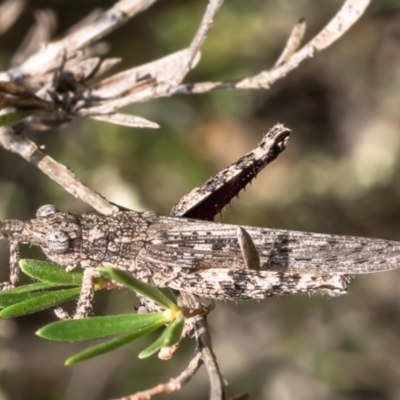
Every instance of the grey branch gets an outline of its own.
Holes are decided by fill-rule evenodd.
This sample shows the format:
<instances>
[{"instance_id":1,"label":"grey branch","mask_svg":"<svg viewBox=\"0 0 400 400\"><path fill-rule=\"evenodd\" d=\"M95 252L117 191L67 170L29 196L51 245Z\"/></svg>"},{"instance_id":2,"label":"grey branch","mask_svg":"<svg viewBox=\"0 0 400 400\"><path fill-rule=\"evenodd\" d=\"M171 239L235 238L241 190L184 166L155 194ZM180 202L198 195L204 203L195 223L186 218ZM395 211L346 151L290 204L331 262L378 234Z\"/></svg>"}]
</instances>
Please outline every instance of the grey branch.
<instances>
[{"instance_id":1,"label":"grey branch","mask_svg":"<svg viewBox=\"0 0 400 400\"><path fill-rule=\"evenodd\" d=\"M281 56L276 64L272 69L261 72L254 76L231 82L207 82L180 85L174 93L186 94L203 93L215 90L228 89L269 89L273 83L280 79L284 78L287 74L299 66L305 60L312 57L317 53L327 48L342 36L359 19L370 3L370 0L347 0L340 10L322 31L307 44L289 57L284 56L286 62L282 63ZM290 34L289 42L293 40L293 34ZM291 47L288 43L285 47Z\"/></svg>"},{"instance_id":2,"label":"grey branch","mask_svg":"<svg viewBox=\"0 0 400 400\"><path fill-rule=\"evenodd\" d=\"M39 168L43 173L55 181L67 191L75 197L80 199L90 205L98 212L104 214L109 214L118 211L118 207L109 203L107 200L83 184L75 175L72 171L41 151L34 142L20 134L16 135L12 127L0 127L0 143L5 149L18 154L27 161Z\"/></svg>"},{"instance_id":3,"label":"grey branch","mask_svg":"<svg viewBox=\"0 0 400 400\"><path fill-rule=\"evenodd\" d=\"M43 70L47 70L58 66L63 54L74 54L79 50L92 44L102 38L128 21L132 17L145 10L158 0L121 0L108 10L92 23L81 28L59 41L50 44L27 60L21 65L15 67L8 71L8 79L13 80L23 79L25 76L41 74Z\"/></svg>"},{"instance_id":4,"label":"grey branch","mask_svg":"<svg viewBox=\"0 0 400 400\"><path fill-rule=\"evenodd\" d=\"M57 19L54 11L48 9L36 11L34 15L36 22L30 29L26 35L20 46L14 54L11 61L12 66L20 64L29 57L37 52L44 43L48 43L54 33L57 23Z\"/></svg>"},{"instance_id":5,"label":"grey branch","mask_svg":"<svg viewBox=\"0 0 400 400\"><path fill-rule=\"evenodd\" d=\"M288 40L285 47L282 52L275 64L275 67L279 66L287 62L298 49L304 37L306 30L306 23L304 19L301 19L293 28L291 32Z\"/></svg>"},{"instance_id":6,"label":"grey branch","mask_svg":"<svg viewBox=\"0 0 400 400\"><path fill-rule=\"evenodd\" d=\"M182 82L185 77L189 71L193 68L194 60L196 56L204 42L208 33L212 26L214 17L221 6L222 6L223 0L210 0L200 25L188 49L187 55L184 60L180 68L175 76L171 81L171 87L175 87Z\"/></svg>"},{"instance_id":7,"label":"grey branch","mask_svg":"<svg viewBox=\"0 0 400 400\"><path fill-rule=\"evenodd\" d=\"M0 6L0 34L2 34L8 30L19 16L23 10L26 4L25 0L5 0Z\"/></svg>"},{"instance_id":8,"label":"grey branch","mask_svg":"<svg viewBox=\"0 0 400 400\"><path fill-rule=\"evenodd\" d=\"M101 82L93 88L88 90L84 93L87 103L83 109L78 112L80 116L97 114L112 113L123 107L132 103L139 102L169 95L176 91L176 87L181 83L190 70L196 66L200 58L200 49L204 42L207 34L212 26L214 17L224 1L222 0L210 0L200 25L189 47L181 51L160 59L148 64L124 71L116 75Z\"/></svg>"},{"instance_id":9,"label":"grey branch","mask_svg":"<svg viewBox=\"0 0 400 400\"><path fill-rule=\"evenodd\" d=\"M208 327L207 321L205 317L198 317L194 324L197 342L201 347L203 360L210 380L210 400L222 400L226 399L226 383L221 371L215 354L212 346L211 337Z\"/></svg>"},{"instance_id":10,"label":"grey branch","mask_svg":"<svg viewBox=\"0 0 400 400\"><path fill-rule=\"evenodd\" d=\"M121 108L132 103L179 94L202 93L218 89L267 89L275 82L285 76L302 62L330 45L347 31L361 15L369 3L369 0L347 0L339 12L319 34L301 49L296 51L305 32L305 23L301 22L295 26L281 55L272 69L257 74L234 82L213 82L181 84L186 75L197 63L200 57L200 49L211 27L215 15L223 0L210 0L200 25L189 47L181 51L139 67L132 68L105 79L95 86L88 85L86 90L74 92L70 99L58 99L58 105L45 111L65 122L65 117L86 116L117 124L144 128L156 128L157 124L134 116L130 117L120 113L114 115ZM23 63L0 75L1 80L18 80L37 88L42 87L40 96L44 96L47 101L55 101L55 97L49 98L48 92L52 90L50 83L56 69L65 69L73 75L76 82L85 81L104 72L98 60L96 66L88 70L89 58L101 50L94 43L108 33L123 24L128 19L150 6L155 0L129 1L123 0L104 13L96 20L74 31L63 39L48 45ZM86 71L78 74L71 72L79 65L81 70L85 66ZM38 126L33 123L40 117L31 118L31 126Z\"/></svg>"}]
</instances>

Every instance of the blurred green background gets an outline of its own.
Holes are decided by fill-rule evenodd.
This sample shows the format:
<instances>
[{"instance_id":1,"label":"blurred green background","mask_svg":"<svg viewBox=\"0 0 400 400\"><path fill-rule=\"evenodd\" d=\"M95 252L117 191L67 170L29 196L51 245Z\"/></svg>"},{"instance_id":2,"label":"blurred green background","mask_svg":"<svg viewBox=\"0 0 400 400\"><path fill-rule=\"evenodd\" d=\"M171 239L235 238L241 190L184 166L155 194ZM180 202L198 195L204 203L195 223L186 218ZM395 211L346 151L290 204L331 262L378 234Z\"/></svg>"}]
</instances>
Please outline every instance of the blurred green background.
<instances>
[{"instance_id":1,"label":"blurred green background","mask_svg":"<svg viewBox=\"0 0 400 400\"><path fill-rule=\"evenodd\" d=\"M129 129L84 119L75 121L62 130L26 134L46 148L46 152L73 169L82 180L114 202L136 210L151 210L165 214L186 193L254 147L273 124L281 121L293 130L288 149L255 180L224 212L220 220L230 223L400 240L400 0L374 0L361 21L333 46L302 65L268 91L229 91L190 96L178 96L126 107L126 111L159 122L160 130ZM400 271L355 277L347 295L339 298L297 296L277 297L258 302L220 303L209 318L214 347L227 380L230 395L248 391L252 399L275 400L400 399ZM12 321L0 320L0 399L61 400L114 398L147 388L177 375L187 364L193 351L193 343L187 340L171 361L137 360L137 354L147 344L142 341L105 356L71 367L62 367L65 358L88 345L62 344L44 341L34 335L35 330L54 319L49 311ZM200 64L187 78L186 82L239 78L254 74L273 65L293 25L303 16L309 24L305 40L312 38L341 7L342 1L292 0L229 0L222 8L204 47ZM207 1L163 0L108 37L110 55L124 58L115 71L151 61L187 46L195 33ZM0 149L0 218L30 219L41 204L51 203L71 212L90 212L90 207L73 198L53 182L17 156ZM6 70L13 54L32 24L35 9L52 8L58 16L58 36L96 7L109 7L114 1L30 0L24 12L11 29L0 37L0 70ZM129 291L97 295L96 310L100 314L132 311L135 300ZM176 399L207 399L209 382L203 369L187 387L169 397ZM1 243L1 279L6 279L8 261L6 243ZM40 252L24 247L22 257L40 257Z\"/></svg>"}]
</instances>

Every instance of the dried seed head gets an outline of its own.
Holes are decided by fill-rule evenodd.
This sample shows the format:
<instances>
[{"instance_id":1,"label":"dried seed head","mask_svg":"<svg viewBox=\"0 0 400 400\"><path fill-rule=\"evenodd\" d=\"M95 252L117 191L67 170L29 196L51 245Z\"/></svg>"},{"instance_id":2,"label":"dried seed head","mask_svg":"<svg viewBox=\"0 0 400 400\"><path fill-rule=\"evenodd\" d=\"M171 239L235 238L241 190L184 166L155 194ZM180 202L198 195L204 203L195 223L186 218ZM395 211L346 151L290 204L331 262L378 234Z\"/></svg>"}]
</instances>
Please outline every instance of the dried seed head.
<instances>
[{"instance_id":1,"label":"dried seed head","mask_svg":"<svg viewBox=\"0 0 400 400\"><path fill-rule=\"evenodd\" d=\"M62 254L66 252L69 248L70 244L70 240L68 235L65 231L57 229L53 229L48 231L45 238L46 244L48 251L54 253L58 254Z\"/></svg>"},{"instance_id":2,"label":"dried seed head","mask_svg":"<svg viewBox=\"0 0 400 400\"><path fill-rule=\"evenodd\" d=\"M58 212L59 210L53 205L49 204L41 206L37 211L36 214L37 219L38 218L45 218Z\"/></svg>"}]
</instances>

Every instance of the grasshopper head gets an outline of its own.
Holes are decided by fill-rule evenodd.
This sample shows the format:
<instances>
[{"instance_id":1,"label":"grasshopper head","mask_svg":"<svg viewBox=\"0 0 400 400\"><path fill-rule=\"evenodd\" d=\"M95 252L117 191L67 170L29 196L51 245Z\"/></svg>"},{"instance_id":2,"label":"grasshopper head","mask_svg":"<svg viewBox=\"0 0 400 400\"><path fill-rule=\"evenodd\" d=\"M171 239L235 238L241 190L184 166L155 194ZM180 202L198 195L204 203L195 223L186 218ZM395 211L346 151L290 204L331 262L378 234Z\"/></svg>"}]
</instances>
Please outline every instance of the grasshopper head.
<instances>
[{"instance_id":1,"label":"grasshopper head","mask_svg":"<svg viewBox=\"0 0 400 400\"><path fill-rule=\"evenodd\" d=\"M39 208L36 214L36 218L25 222L17 220L7 220L0 223L0 237L15 243L21 244L23 243L40 246L49 259L54 262L65 266L74 267L80 262L81 236L81 230L79 218L69 213L59 212L54 206L46 205Z\"/></svg>"}]
</instances>

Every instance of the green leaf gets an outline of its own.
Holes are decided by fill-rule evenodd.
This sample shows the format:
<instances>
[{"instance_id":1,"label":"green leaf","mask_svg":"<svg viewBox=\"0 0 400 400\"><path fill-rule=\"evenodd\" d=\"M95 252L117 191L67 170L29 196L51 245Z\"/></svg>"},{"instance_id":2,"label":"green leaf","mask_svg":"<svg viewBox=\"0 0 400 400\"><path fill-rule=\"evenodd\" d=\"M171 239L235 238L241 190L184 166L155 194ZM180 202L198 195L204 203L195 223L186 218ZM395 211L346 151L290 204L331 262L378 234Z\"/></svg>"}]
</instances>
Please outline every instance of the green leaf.
<instances>
[{"instance_id":1,"label":"green leaf","mask_svg":"<svg viewBox=\"0 0 400 400\"><path fill-rule=\"evenodd\" d=\"M80 287L74 288L55 291L35 298L18 303L4 309L0 313L0 318L8 318L20 316L37 312L57 305L72 299L78 296L80 292Z\"/></svg>"},{"instance_id":2,"label":"green leaf","mask_svg":"<svg viewBox=\"0 0 400 400\"><path fill-rule=\"evenodd\" d=\"M36 260L25 259L20 261L20 266L23 272L29 276L33 278L41 281L48 282L65 285L73 285L80 286L82 282L82 272L75 271L67 272L65 268L49 262Z\"/></svg>"},{"instance_id":3,"label":"green leaf","mask_svg":"<svg viewBox=\"0 0 400 400\"><path fill-rule=\"evenodd\" d=\"M6 293L0 292L0 308L5 308L13 305L19 303L39 297L49 293L50 292L40 292L37 291L33 292L11 293Z\"/></svg>"},{"instance_id":4,"label":"green leaf","mask_svg":"<svg viewBox=\"0 0 400 400\"><path fill-rule=\"evenodd\" d=\"M28 116L33 115L39 112L41 110L17 110L19 111L14 111L0 115L0 126L3 126L15 123L23 119Z\"/></svg>"},{"instance_id":5,"label":"green leaf","mask_svg":"<svg viewBox=\"0 0 400 400\"><path fill-rule=\"evenodd\" d=\"M38 330L36 334L41 337L49 340L60 341L79 341L99 338L115 334L134 329L139 329L150 324L159 323L164 325L167 321L166 316L161 312L156 313L140 314L130 314L106 316L92 317L83 319L58 321L50 324Z\"/></svg>"},{"instance_id":6,"label":"green leaf","mask_svg":"<svg viewBox=\"0 0 400 400\"><path fill-rule=\"evenodd\" d=\"M171 309L175 310L178 309L178 306L166 296L160 290L137 279L132 276L125 273L121 271L111 268L106 268L100 267L96 269L105 277L116 281L136 292L149 298L167 309Z\"/></svg>"},{"instance_id":7,"label":"green leaf","mask_svg":"<svg viewBox=\"0 0 400 400\"><path fill-rule=\"evenodd\" d=\"M0 291L0 298L4 295L21 293L32 292L40 290L47 289L56 288L62 286L62 285L46 282L41 282L37 283L29 284L10 289Z\"/></svg>"},{"instance_id":8,"label":"green leaf","mask_svg":"<svg viewBox=\"0 0 400 400\"><path fill-rule=\"evenodd\" d=\"M167 346L171 346L179 341L181 337L184 326L184 318L182 313L180 312L177 317L161 334L152 344L140 353L138 357L141 359L146 358L152 355L163 347Z\"/></svg>"},{"instance_id":9,"label":"green leaf","mask_svg":"<svg viewBox=\"0 0 400 400\"><path fill-rule=\"evenodd\" d=\"M134 332L125 336L111 340L96 346L87 349L71 357L66 360L65 365L70 365L74 363L88 359L114 350L137 339L150 333L162 326L163 322L160 321L143 327L138 329Z\"/></svg>"}]
</instances>

